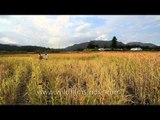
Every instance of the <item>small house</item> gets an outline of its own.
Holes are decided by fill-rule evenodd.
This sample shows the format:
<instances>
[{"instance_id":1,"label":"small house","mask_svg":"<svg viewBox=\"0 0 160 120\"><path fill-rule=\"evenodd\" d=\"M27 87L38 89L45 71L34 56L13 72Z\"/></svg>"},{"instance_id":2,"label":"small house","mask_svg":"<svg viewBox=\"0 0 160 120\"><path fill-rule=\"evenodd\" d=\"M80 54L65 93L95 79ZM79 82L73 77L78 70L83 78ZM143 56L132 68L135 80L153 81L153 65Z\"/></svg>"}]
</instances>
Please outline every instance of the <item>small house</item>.
<instances>
[{"instance_id":1,"label":"small house","mask_svg":"<svg viewBox=\"0 0 160 120\"><path fill-rule=\"evenodd\" d=\"M104 51L106 49L102 48L97 49L100 51Z\"/></svg>"},{"instance_id":2,"label":"small house","mask_svg":"<svg viewBox=\"0 0 160 120\"><path fill-rule=\"evenodd\" d=\"M142 48L132 48L129 50L134 51L142 51Z\"/></svg>"}]
</instances>

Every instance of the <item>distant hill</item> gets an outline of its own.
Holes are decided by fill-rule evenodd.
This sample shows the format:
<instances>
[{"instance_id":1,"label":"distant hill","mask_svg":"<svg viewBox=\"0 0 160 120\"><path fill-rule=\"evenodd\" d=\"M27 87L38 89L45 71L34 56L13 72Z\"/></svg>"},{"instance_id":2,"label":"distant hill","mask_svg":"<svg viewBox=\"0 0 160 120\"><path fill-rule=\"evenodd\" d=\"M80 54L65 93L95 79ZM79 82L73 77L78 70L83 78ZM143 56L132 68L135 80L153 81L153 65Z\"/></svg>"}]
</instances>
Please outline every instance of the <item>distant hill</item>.
<instances>
[{"instance_id":1,"label":"distant hill","mask_svg":"<svg viewBox=\"0 0 160 120\"><path fill-rule=\"evenodd\" d=\"M3 51L3 53L8 52L55 52L58 50L49 48L38 46L23 46L12 44L0 44L0 50L1 54Z\"/></svg>"},{"instance_id":2,"label":"distant hill","mask_svg":"<svg viewBox=\"0 0 160 120\"><path fill-rule=\"evenodd\" d=\"M85 43L75 44L72 46L68 46L70 47L65 48L65 50L70 51L78 50L82 49L86 49L89 44L89 42L83 42ZM112 41L108 41L98 40L99 41L94 40L92 41L94 45L99 45L97 46L101 48L106 47L110 47L112 43ZM125 44L121 42L117 41L117 46L125 46Z\"/></svg>"},{"instance_id":3,"label":"distant hill","mask_svg":"<svg viewBox=\"0 0 160 120\"><path fill-rule=\"evenodd\" d=\"M152 48L157 46L151 43L147 43L135 42L130 42L125 45L132 46L141 46L145 47L146 46Z\"/></svg>"},{"instance_id":4,"label":"distant hill","mask_svg":"<svg viewBox=\"0 0 160 120\"><path fill-rule=\"evenodd\" d=\"M127 47L125 46L133 47L137 46L142 47L147 47L152 48L157 47L155 44L149 43L133 42L130 42L126 44L125 44L122 42L117 41L117 47ZM89 44L89 42L85 42L83 43L75 44L71 46L65 48L66 51L73 51L86 49ZM110 39L110 41L98 40L91 40L93 41L89 41L95 44L93 45L98 45L99 48L104 48L105 47L109 48L111 46L112 42Z\"/></svg>"},{"instance_id":5,"label":"distant hill","mask_svg":"<svg viewBox=\"0 0 160 120\"><path fill-rule=\"evenodd\" d=\"M65 50L70 51L78 50L82 49L86 49L89 43L90 42L84 42L86 43L75 44L72 46L68 46L70 47L65 48Z\"/></svg>"}]
</instances>

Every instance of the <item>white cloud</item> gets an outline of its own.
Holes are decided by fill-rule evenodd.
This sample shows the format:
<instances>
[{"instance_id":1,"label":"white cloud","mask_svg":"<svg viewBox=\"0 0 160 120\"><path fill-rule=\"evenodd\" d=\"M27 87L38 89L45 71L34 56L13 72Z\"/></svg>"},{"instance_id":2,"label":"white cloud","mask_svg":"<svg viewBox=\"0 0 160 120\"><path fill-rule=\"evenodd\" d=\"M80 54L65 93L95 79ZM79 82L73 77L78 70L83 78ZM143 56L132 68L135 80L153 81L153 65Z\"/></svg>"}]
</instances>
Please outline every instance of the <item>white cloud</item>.
<instances>
[{"instance_id":1,"label":"white cloud","mask_svg":"<svg viewBox=\"0 0 160 120\"><path fill-rule=\"evenodd\" d=\"M62 31L63 31L63 28L68 26L69 18L71 17L67 16L57 16L57 17L53 19L47 16L32 16L34 17L30 17L30 19L34 26L35 27L38 29L41 29L49 33L50 34L57 34Z\"/></svg>"},{"instance_id":2,"label":"white cloud","mask_svg":"<svg viewBox=\"0 0 160 120\"><path fill-rule=\"evenodd\" d=\"M50 47L58 48L60 47L64 47L68 46L68 45L72 40L75 44L78 37L78 39L84 36L86 37L90 36L90 32L85 32L88 28L89 28L90 24L83 21L76 22L75 20L69 18L72 16L57 16L56 18L52 19L48 17L48 18L45 17L40 20L40 22L37 20L41 18L33 18L35 19L31 22L36 25L37 29L40 28L44 30L47 35L46 41ZM83 33L84 31L85 33ZM73 39L74 38L76 39Z\"/></svg>"},{"instance_id":3,"label":"white cloud","mask_svg":"<svg viewBox=\"0 0 160 120\"><path fill-rule=\"evenodd\" d=\"M89 23L84 23L80 25L74 30L77 32L84 32L92 25Z\"/></svg>"},{"instance_id":4,"label":"white cloud","mask_svg":"<svg viewBox=\"0 0 160 120\"><path fill-rule=\"evenodd\" d=\"M2 42L4 44L16 44L16 41L10 38L6 37L2 37L1 39L0 37L0 42Z\"/></svg>"},{"instance_id":5,"label":"white cloud","mask_svg":"<svg viewBox=\"0 0 160 120\"><path fill-rule=\"evenodd\" d=\"M22 26L24 25L19 24L17 25L15 25L14 28L15 28L13 32L17 34L27 34L28 35L33 33L32 30L28 29L29 28Z\"/></svg>"},{"instance_id":6,"label":"white cloud","mask_svg":"<svg viewBox=\"0 0 160 120\"><path fill-rule=\"evenodd\" d=\"M108 35L105 34L101 35L94 39L97 40L108 40L107 37L107 36Z\"/></svg>"}]
</instances>

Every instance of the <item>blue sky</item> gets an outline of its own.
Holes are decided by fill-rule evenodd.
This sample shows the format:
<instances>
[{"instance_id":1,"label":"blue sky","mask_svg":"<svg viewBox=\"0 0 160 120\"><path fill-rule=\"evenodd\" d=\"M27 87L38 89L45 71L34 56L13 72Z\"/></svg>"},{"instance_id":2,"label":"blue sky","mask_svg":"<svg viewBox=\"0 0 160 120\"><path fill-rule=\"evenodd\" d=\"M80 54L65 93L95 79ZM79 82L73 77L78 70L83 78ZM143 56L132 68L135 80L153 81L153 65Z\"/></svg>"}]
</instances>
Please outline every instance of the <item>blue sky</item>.
<instances>
[{"instance_id":1,"label":"blue sky","mask_svg":"<svg viewBox=\"0 0 160 120\"><path fill-rule=\"evenodd\" d=\"M160 15L39 15L0 15L0 43L7 44L30 45L35 45L54 48L63 48L75 44L92 40L100 40L102 39L107 40L111 40L113 36L116 36L118 40L125 43L138 41L141 42L152 43L160 45Z\"/></svg>"}]
</instances>

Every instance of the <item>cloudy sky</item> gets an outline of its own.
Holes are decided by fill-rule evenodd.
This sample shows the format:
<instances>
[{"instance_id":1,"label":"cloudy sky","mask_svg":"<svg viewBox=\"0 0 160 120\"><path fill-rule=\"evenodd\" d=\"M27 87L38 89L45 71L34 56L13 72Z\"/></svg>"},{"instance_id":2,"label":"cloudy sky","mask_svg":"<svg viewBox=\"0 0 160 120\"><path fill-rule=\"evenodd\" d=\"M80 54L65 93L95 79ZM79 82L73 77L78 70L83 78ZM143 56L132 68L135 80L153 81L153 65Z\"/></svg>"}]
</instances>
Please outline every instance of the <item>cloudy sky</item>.
<instances>
[{"instance_id":1,"label":"cloudy sky","mask_svg":"<svg viewBox=\"0 0 160 120\"><path fill-rule=\"evenodd\" d=\"M116 36L118 40L124 42L124 43L136 41L152 43L160 45L160 16L152 15L151 16L147 15L133 15L135 16L127 15L88 15L49 15L40 15L42 16L34 15L0 15L0 43L7 44L30 45L35 45L54 48L63 48L74 44L88 41L93 40L98 40L102 39L107 40L111 40L113 36Z\"/></svg>"}]
</instances>

